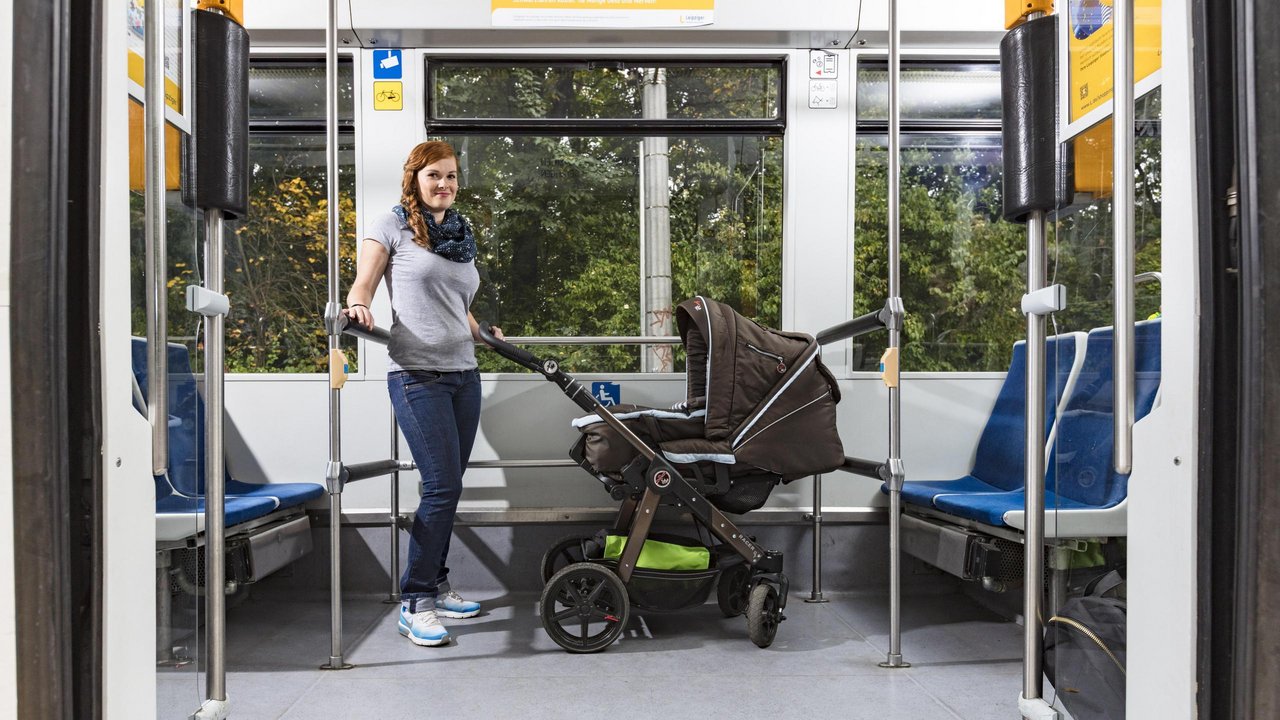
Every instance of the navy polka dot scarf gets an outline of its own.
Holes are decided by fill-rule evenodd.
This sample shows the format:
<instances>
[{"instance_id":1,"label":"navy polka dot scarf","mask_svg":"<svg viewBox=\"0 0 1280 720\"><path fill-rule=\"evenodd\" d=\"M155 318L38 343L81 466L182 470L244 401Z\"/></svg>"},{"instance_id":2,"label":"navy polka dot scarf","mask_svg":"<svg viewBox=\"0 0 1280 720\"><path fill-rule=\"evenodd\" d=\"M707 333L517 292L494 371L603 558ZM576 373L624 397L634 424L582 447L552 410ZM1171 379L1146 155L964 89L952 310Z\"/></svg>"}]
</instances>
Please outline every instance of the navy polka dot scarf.
<instances>
[{"instance_id":1,"label":"navy polka dot scarf","mask_svg":"<svg viewBox=\"0 0 1280 720\"><path fill-rule=\"evenodd\" d=\"M477 245L470 227L464 218L455 210L451 208L446 211L442 222L436 223L433 213L422 211L427 225L431 251L444 258L454 262L464 263L473 261L477 254ZM409 226L407 211L400 205L396 205L392 210L405 225Z\"/></svg>"}]
</instances>

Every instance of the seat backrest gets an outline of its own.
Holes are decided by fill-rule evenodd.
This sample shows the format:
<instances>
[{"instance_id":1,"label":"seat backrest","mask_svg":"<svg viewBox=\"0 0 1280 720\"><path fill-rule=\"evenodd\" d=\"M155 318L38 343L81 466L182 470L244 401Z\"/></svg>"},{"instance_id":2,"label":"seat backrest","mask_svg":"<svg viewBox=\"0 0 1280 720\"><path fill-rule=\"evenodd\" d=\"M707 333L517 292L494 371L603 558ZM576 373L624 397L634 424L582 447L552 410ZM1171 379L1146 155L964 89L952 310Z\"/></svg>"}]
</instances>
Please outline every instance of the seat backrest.
<instances>
[{"instance_id":1,"label":"seat backrest","mask_svg":"<svg viewBox=\"0 0 1280 720\"><path fill-rule=\"evenodd\" d=\"M1096 507L1112 507L1127 496L1128 476L1116 473L1113 464L1114 418L1113 389L1114 385L1113 328L1097 328L1089 333L1085 363L1059 423L1057 436L1046 476L1046 488L1065 498ZM1160 319L1138 322L1135 326L1134 362L1135 366L1135 421L1144 417L1152 410L1159 387L1161 364L1161 330Z\"/></svg>"},{"instance_id":2,"label":"seat backrest","mask_svg":"<svg viewBox=\"0 0 1280 720\"><path fill-rule=\"evenodd\" d=\"M978 444L972 475L989 484L1004 490L1013 490L1023 487L1025 478L1026 342L1021 340L1014 345L1010 366ZM1072 378L1082 333L1066 333L1046 340L1045 431L1047 440L1063 394Z\"/></svg>"},{"instance_id":3,"label":"seat backrest","mask_svg":"<svg viewBox=\"0 0 1280 720\"><path fill-rule=\"evenodd\" d=\"M187 346L169 342L167 349L169 372L169 423L169 470L167 483L161 477L157 477L157 498L170 494L168 487L162 495L160 485L170 483L179 494L193 496L203 494L203 405L191 367ZM148 371L147 344L146 339L134 337L132 341L131 352L133 373L144 401L150 402L146 394Z\"/></svg>"}]
</instances>

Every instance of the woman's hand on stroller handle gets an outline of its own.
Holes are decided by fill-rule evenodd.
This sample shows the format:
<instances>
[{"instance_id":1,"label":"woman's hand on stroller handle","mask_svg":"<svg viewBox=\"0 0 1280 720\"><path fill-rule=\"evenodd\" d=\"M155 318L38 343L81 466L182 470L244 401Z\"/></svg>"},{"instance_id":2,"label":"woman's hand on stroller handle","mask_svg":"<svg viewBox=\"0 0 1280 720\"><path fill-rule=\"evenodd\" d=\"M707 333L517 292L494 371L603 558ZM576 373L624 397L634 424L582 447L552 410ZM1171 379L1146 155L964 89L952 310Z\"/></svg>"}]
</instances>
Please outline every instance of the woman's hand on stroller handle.
<instances>
[{"instance_id":1,"label":"woman's hand on stroller handle","mask_svg":"<svg viewBox=\"0 0 1280 720\"><path fill-rule=\"evenodd\" d=\"M507 342L500 328L491 325L482 319L477 319L477 331L482 341L487 345L504 357L523 366L541 372L541 361L531 353Z\"/></svg>"}]
</instances>

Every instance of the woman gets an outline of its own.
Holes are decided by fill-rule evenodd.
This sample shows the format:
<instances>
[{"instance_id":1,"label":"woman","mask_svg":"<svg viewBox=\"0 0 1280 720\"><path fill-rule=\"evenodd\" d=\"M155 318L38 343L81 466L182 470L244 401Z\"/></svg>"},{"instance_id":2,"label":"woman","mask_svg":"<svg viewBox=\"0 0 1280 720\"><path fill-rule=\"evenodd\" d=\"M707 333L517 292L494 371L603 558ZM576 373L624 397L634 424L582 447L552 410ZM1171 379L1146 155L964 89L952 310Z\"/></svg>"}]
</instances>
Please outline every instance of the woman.
<instances>
[{"instance_id":1,"label":"woman","mask_svg":"<svg viewBox=\"0 0 1280 720\"><path fill-rule=\"evenodd\" d=\"M468 618L479 614L480 604L464 600L449 587L446 561L465 469L477 430L481 397L474 345L479 339L477 322L468 310L480 282L475 266L476 244L468 222L452 208L458 188L458 163L451 145L433 140L413 147L404 166L401 203L372 223L371 236L363 241L355 280L347 297L347 316L367 327L375 325L370 305L380 279L386 281L392 309L389 350L388 388L396 416L421 475L421 497L410 536L407 565L401 580L402 602L398 632L420 646L446 645L450 636L438 618Z\"/></svg>"}]
</instances>

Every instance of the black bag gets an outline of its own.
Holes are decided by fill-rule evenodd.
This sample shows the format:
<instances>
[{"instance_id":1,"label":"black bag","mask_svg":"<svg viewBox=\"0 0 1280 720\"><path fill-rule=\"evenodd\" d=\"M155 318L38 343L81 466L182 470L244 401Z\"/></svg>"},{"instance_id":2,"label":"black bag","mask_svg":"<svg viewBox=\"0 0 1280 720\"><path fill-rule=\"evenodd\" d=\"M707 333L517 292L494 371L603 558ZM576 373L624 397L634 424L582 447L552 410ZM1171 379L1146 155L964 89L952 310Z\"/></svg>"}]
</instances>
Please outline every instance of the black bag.
<instances>
[{"instance_id":1,"label":"black bag","mask_svg":"<svg viewBox=\"0 0 1280 720\"><path fill-rule=\"evenodd\" d=\"M1125 716L1126 676L1126 601L1117 595L1122 594L1124 579L1114 571L1095 580L1082 596L1068 600L1057 615L1048 620L1044 642L1044 670L1062 702L1076 720L1123 720Z\"/></svg>"}]
</instances>

